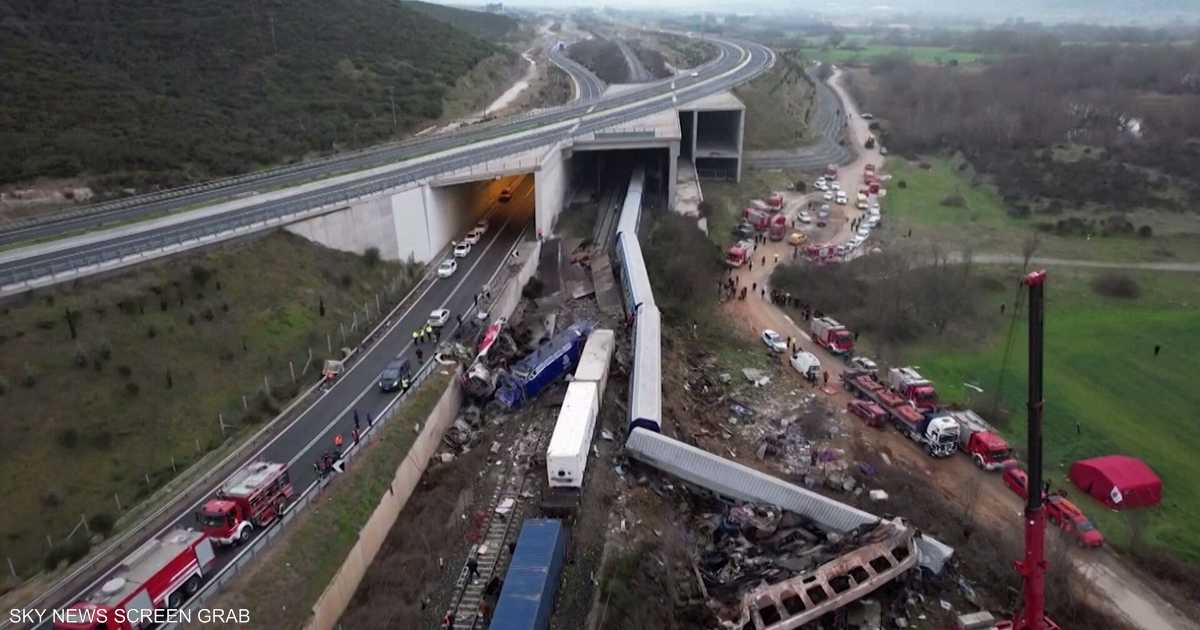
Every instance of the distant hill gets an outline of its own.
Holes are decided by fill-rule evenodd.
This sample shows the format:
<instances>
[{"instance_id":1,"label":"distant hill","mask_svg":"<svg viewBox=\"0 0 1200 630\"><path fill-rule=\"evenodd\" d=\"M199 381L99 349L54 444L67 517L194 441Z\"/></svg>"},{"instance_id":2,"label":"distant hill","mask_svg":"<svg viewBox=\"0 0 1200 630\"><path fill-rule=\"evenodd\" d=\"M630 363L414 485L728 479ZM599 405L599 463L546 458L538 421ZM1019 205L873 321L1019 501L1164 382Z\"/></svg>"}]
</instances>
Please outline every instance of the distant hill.
<instances>
[{"instance_id":1,"label":"distant hill","mask_svg":"<svg viewBox=\"0 0 1200 630\"><path fill-rule=\"evenodd\" d=\"M518 21L508 16L451 7L439 4L415 1L408 1L405 5L428 16L483 38L493 41L503 39L515 30L519 25Z\"/></svg>"},{"instance_id":2,"label":"distant hill","mask_svg":"<svg viewBox=\"0 0 1200 630\"><path fill-rule=\"evenodd\" d=\"M198 177L235 173L320 151L377 141L393 135L393 97L396 127L401 133L440 115L446 90L480 61L500 51L500 47L399 0L124 0L117 2L78 2L71 0L0 0L0 184L39 177L104 176L101 185L139 186L148 182L171 184ZM445 15L467 14L475 31L491 20L508 25L510 18L445 8Z\"/></svg>"}]
</instances>

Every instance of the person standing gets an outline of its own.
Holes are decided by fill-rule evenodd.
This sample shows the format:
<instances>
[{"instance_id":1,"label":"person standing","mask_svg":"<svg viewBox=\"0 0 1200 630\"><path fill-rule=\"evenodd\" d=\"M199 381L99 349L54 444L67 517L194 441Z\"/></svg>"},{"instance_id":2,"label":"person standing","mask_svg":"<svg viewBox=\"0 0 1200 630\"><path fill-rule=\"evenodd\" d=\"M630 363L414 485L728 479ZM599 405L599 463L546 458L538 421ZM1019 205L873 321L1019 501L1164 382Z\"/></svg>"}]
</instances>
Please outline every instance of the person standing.
<instances>
[{"instance_id":1,"label":"person standing","mask_svg":"<svg viewBox=\"0 0 1200 630\"><path fill-rule=\"evenodd\" d=\"M472 554L467 561L468 577L473 584L479 576L478 566L478 562L474 554Z\"/></svg>"}]
</instances>

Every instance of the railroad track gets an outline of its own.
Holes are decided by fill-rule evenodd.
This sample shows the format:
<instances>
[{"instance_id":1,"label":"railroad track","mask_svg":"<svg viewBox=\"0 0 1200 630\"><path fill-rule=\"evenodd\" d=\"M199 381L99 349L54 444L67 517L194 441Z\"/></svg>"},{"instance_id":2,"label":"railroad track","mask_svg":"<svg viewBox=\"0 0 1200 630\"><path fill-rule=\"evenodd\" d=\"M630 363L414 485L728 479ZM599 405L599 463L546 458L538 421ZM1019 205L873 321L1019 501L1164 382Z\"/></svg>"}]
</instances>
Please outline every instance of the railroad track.
<instances>
[{"instance_id":1,"label":"railroad track","mask_svg":"<svg viewBox=\"0 0 1200 630\"><path fill-rule=\"evenodd\" d=\"M530 440L519 436L514 447L516 452L511 455L487 507L487 523L482 541L472 548L471 554L475 554L478 562L479 577L472 581L465 561L456 581L452 598L455 623L454 630L478 630L485 627L480 610L486 586L494 576L502 575L509 559L508 544L514 541L530 502L522 497L536 482L537 467L532 466L537 454L545 451L552 431L546 427L546 422L553 409L538 408L533 410L538 420L527 424L528 432L536 433ZM512 509L505 515L499 515L496 510L508 500L512 500Z\"/></svg>"}]
</instances>

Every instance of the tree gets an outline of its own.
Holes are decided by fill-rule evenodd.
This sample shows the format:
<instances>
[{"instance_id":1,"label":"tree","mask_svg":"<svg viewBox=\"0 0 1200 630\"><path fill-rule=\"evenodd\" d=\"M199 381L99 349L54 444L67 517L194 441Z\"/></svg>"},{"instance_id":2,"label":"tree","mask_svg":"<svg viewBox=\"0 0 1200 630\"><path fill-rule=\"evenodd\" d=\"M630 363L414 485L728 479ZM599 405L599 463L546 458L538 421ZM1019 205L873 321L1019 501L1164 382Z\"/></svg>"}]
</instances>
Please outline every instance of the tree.
<instances>
[{"instance_id":1,"label":"tree","mask_svg":"<svg viewBox=\"0 0 1200 630\"><path fill-rule=\"evenodd\" d=\"M844 32L840 31L835 31L829 35L827 39L827 46L831 48L838 48L841 44L845 42L846 36Z\"/></svg>"}]
</instances>

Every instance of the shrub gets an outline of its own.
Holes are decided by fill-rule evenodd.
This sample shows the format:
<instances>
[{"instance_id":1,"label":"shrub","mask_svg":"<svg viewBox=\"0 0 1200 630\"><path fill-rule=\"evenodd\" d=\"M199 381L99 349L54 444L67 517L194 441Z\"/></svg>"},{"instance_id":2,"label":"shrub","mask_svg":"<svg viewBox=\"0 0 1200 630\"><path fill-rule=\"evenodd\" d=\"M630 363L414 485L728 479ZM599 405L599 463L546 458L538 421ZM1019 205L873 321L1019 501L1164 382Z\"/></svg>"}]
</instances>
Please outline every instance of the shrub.
<instances>
[{"instance_id":1,"label":"shrub","mask_svg":"<svg viewBox=\"0 0 1200 630\"><path fill-rule=\"evenodd\" d=\"M897 183L898 188L902 189L906 189L907 188L907 184L906 180L899 180Z\"/></svg>"},{"instance_id":2,"label":"shrub","mask_svg":"<svg viewBox=\"0 0 1200 630\"><path fill-rule=\"evenodd\" d=\"M47 554L44 561L45 568L49 571L56 569L65 559L69 565L85 557L90 550L90 541L86 535L76 535L74 538L52 548Z\"/></svg>"},{"instance_id":3,"label":"shrub","mask_svg":"<svg viewBox=\"0 0 1200 630\"><path fill-rule=\"evenodd\" d=\"M22 380L22 384L27 388L31 388L35 386L37 382L37 378L30 365L27 362L24 367L24 374Z\"/></svg>"},{"instance_id":4,"label":"shrub","mask_svg":"<svg viewBox=\"0 0 1200 630\"><path fill-rule=\"evenodd\" d=\"M339 281L343 288L350 288L353 284L353 277L348 273L344 273L340 276Z\"/></svg>"},{"instance_id":5,"label":"shrub","mask_svg":"<svg viewBox=\"0 0 1200 630\"><path fill-rule=\"evenodd\" d=\"M1153 235L1153 231L1151 226L1147 225L1142 225L1144 226L1139 227L1137 231L1138 236L1144 238L1148 238Z\"/></svg>"},{"instance_id":6,"label":"shrub","mask_svg":"<svg viewBox=\"0 0 1200 630\"><path fill-rule=\"evenodd\" d=\"M193 283L197 286L204 287L211 278L214 273L209 269L201 265L192 265L190 271L190 275Z\"/></svg>"},{"instance_id":7,"label":"shrub","mask_svg":"<svg viewBox=\"0 0 1200 630\"><path fill-rule=\"evenodd\" d=\"M187 320L188 324L194 326L196 322L196 318L194 313L189 313Z\"/></svg>"},{"instance_id":8,"label":"shrub","mask_svg":"<svg viewBox=\"0 0 1200 630\"><path fill-rule=\"evenodd\" d=\"M379 264L381 260L381 256L379 248L375 247L369 247L364 251L363 260L366 265L373 268Z\"/></svg>"},{"instance_id":9,"label":"shrub","mask_svg":"<svg viewBox=\"0 0 1200 630\"><path fill-rule=\"evenodd\" d=\"M155 338L157 335L157 330L155 326L151 325L147 329L147 337L151 339Z\"/></svg>"},{"instance_id":10,"label":"shrub","mask_svg":"<svg viewBox=\"0 0 1200 630\"><path fill-rule=\"evenodd\" d=\"M77 349L75 353L73 358L73 362L77 368L86 368L88 364L88 359L86 353L81 350L83 349Z\"/></svg>"},{"instance_id":11,"label":"shrub","mask_svg":"<svg viewBox=\"0 0 1200 630\"><path fill-rule=\"evenodd\" d=\"M109 360L112 355L112 346L110 342L106 339L101 341L98 350L100 357L104 360Z\"/></svg>"},{"instance_id":12,"label":"shrub","mask_svg":"<svg viewBox=\"0 0 1200 630\"><path fill-rule=\"evenodd\" d=\"M132 372L131 367L127 365L119 365L117 368L117 372L121 377L128 378L131 376Z\"/></svg>"},{"instance_id":13,"label":"shrub","mask_svg":"<svg viewBox=\"0 0 1200 630\"><path fill-rule=\"evenodd\" d=\"M1 376L0 377L0 396L6 394L10 389L10 385L7 379Z\"/></svg>"},{"instance_id":14,"label":"shrub","mask_svg":"<svg viewBox=\"0 0 1200 630\"><path fill-rule=\"evenodd\" d=\"M111 514L103 512L92 516L87 520L89 529L94 533L98 533L106 537L112 532L115 526L116 520Z\"/></svg>"},{"instance_id":15,"label":"shrub","mask_svg":"<svg viewBox=\"0 0 1200 630\"><path fill-rule=\"evenodd\" d=\"M948 207L959 208L965 208L967 205L966 199L961 193L955 192L944 197L941 201L941 205Z\"/></svg>"},{"instance_id":16,"label":"shrub","mask_svg":"<svg viewBox=\"0 0 1200 630\"><path fill-rule=\"evenodd\" d=\"M136 382L131 381L126 383L125 390L128 395L132 397L136 397L140 392L140 388Z\"/></svg>"},{"instance_id":17,"label":"shrub","mask_svg":"<svg viewBox=\"0 0 1200 630\"><path fill-rule=\"evenodd\" d=\"M1098 294L1108 297L1126 299L1135 299L1140 296L1140 287L1133 277L1119 272L1105 272L1096 277L1091 284L1093 291Z\"/></svg>"},{"instance_id":18,"label":"shrub","mask_svg":"<svg viewBox=\"0 0 1200 630\"><path fill-rule=\"evenodd\" d=\"M205 320L210 322L214 320L215 314L211 307L206 307L202 313L202 316Z\"/></svg>"},{"instance_id":19,"label":"shrub","mask_svg":"<svg viewBox=\"0 0 1200 630\"><path fill-rule=\"evenodd\" d=\"M77 429L72 428L68 428L59 432L57 436L57 440L60 446L67 449L74 449L78 444L79 437Z\"/></svg>"}]
</instances>

